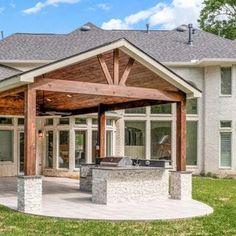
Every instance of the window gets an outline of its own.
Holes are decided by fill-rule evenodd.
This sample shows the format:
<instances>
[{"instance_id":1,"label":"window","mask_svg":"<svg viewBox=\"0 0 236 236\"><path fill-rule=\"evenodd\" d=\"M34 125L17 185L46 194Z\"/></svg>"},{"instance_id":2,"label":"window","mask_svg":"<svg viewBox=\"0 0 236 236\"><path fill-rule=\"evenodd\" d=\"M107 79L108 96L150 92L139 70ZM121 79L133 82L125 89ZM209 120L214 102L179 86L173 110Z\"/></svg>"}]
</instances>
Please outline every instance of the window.
<instances>
[{"instance_id":1,"label":"window","mask_svg":"<svg viewBox=\"0 0 236 236\"><path fill-rule=\"evenodd\" d=\"M24 125L24 118L18 118L18 125Z\"/></svg>"},{"instance_id":2,"label":"window","mask_svg":"<svg viewBox=\"0 0 236 236\"><path fill-rule=\"evenodd\" d=\"M53 131L47 131L46 134L46 154L45 167L48 168L53 168Z\"/></svg>"},{"instance_id":3,"label":"window","mask_svg":"<svg viewBox=\"0 0 236 236\"><path fill-rule=\"evenodd\" d=\"M93 118L92 121L92 125L97 125L98 123L98 119Z\"/></svg>"},{"instance_id":4,"label":"window","mask_svg":"<svg viewBox=\"0 0 236 236\"><path fill-rule=\"evenodd\" d=\"M81 164L85 163L86 162L85 158L86 158L85 152L86 148L86 131L82 131L76 130L75 133L75 168L79 168Z\"/></svg>"},{"instance_id":5,"label":"window","mask_svg":"<svg viewBox=\"0 0 236 236\"><path fill-rule=\"evenodd\" d=\"M106 156L111 156L113 153L113 132L109 130L107 130L106 133ZM96 148L98 137L98 132L97 130L93 130L92 133L92 162L95 163L95 160L98 155Z\"/></svg>"},{"instance_id":6,"label":"window","mask_svg":"<svg viewBox=\"0 0 236 236\"><path fill-rule=\"evenodd\" d=\"M111 119L107 119L106 122L107 127L108 126L112 126L112 120Z\"/></svg>"},{"instance_id":7,"label":"window","mask_svg":"<svg viewBox=\"0 0 236 236\"><path fill-rule=\"evenodd\" d=\"M232 128L232 122L230 121L220 121L220 128Z\"/></svg>"},{"instance_id":8,"label":"window","mask_svg":"<svg viewBox=\"0 0 236 236\"><path fill-rule=\"evenodd\" d=\"M9 161L13 162L13 131L7 130L0 130L0 142L1 146L0 151L0 162Z\"/></svg>"},{"instance_id":9,"label":"window","mask_svg":"<svg viewBox=\"0 0 236 236\"><path fill-rule=\"evenodd\" d=\"M231 95L232 93L232 80L231 76L232 72L230 67L226 68L221 68L221 94L224 95Z\"/></svg>"},{"instance_id":10,"label":"window","mask_svg":"<svg viewBox=\"0 0 236 236\"><path fill-rule=\"evenodd\" d=\"M167 121L152 121L151 124L151 159L170 160L171 160L171 122Z\"/></svg>"},{"instance_id":11,"label":"window","mask_svg":"<svg viewBox=\"0 0 236 236\"><path fill-rule=\"evenodd\" d=\"M113 132L111 131L106 131L106 156L112 156L113 152Z\"/></svg>"},{"instance_id":12,"label":"window","mask_svg":"<svg viewBox=\"0 0 236 236\"><path fill-rule=\"evenodd\" d=\"M146 108L145 107L141 107L139 108L134 108L126 109L125 112L127 114L145 114L146 112Z\"/></svg>"},{"instance_id":13,"label":"window","mask_svg":"<svg viewBox=\"0 0 236 236\"><path fill-rule=\"evenodd\" d=\"M87 124L87 120L84 118L75 118L75 124L78 125L86 125Z\"/></svg>"},{"instance_id":14,"label":"window","mask_svg":"<svg viewBox=\"0 0 236 236\"><path fill-rule=\"evenodd\" d=\"M59 124L62 125L69 125L69 118L60 118L59 120Z\"/></svg>"},{"instance_id":15,"label":"window","mask_svg":"<svg viewBox=\"0 0 236 236\"><path fill-rule=\"evenodd\" d=\"M187 121L186 144L187 145L186 149L186 153L187 165L197 165L197 136L198 122L196 121Z\"/></svg>"},{"instance_id":16,"label":"window","mask_svg":"<svg viewBox=\"0 0 236 236\"><path fill-rule=\"evenodd\" d=\"M125 155L134 158L140 158L145 159L145 132L146 134L145 127L145 121L126 121L125 124Z\"/></svg>"},{"instance_id":17,"label":"window","mask_svg":"<svg viewBox=\"0 0 236 236\"><path fill-rule=\"evenodd\" d=\"M51 118L49 118L45 120L45 126L53 126L53 119Z\"/></svg>"},{"instance_id":18,"label":"window","mask_svg":"<svg viewBox=\"0 0 236 236\"><path fill-rule=\"evenodd\" d=\"M186 108L187 114L196 114L198 113L197 104L197 99L195 98L193 99L188 99L186 104Z\"/></svg>"},{"instance_id":19,"label":"window","mask_svg":"<svg viewBox=\"0 0 236 236\"><path fill-rule=\"evenodd\" d=\"M159 105L151 106L151 113L154 114L171 114L172 112L171 108L171 104L163 104Z\"/></svg>"},{"instance_id":20,"label":"window","mask_svg":"<svg viewBox=\"0 0 236 236\"><path fill-rule=\"evenodd\" d=\"M0 125L13 125L13 118L10 118L0 117Z\"/></svg>"},{"instance_id":21,"label":"window","mask_svg":"<svg viewBox=\"0 0 236 236\"><path fill-rule=\"evenodd\" d=\"M69 131L59 131L59 168L69 168Z\"/></svg>"},{"instance_id":22,"label":"window","mask_svg":"<svg viewBox=\"0 0 236 236\"><path fill-rule=\"evenodd\" d=\"M231 132L221 132L220 135L220 166L223 167L231 167L231 152L232 154L231 145L232 141Z\"/></svg>"}]
</instances>

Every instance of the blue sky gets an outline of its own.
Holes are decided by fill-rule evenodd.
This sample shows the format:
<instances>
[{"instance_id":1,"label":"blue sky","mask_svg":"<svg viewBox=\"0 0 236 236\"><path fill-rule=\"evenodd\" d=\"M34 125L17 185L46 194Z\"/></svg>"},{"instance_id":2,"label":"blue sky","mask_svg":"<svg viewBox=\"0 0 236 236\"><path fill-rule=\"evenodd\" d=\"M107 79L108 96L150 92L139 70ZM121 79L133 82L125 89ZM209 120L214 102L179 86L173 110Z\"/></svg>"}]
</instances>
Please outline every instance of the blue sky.
<instances>
[{"instance_id":1,"label":"blue sky","mask_svg":"<svg viewBox=\"0 0 236 236\"><path fill-rule=\"evenodd\" d=\"M183 23L196 23L201 7L202 0L140 0L142 1L134 0L78 0L0 0L0 30L3 30L5 36L17 32L36 32L67 33L89 21L97 25L106 29L122 28L123 29L141 29L145 28L146 23L150 23L151 29L169 29Z\"/></svg>"}]
</instances>

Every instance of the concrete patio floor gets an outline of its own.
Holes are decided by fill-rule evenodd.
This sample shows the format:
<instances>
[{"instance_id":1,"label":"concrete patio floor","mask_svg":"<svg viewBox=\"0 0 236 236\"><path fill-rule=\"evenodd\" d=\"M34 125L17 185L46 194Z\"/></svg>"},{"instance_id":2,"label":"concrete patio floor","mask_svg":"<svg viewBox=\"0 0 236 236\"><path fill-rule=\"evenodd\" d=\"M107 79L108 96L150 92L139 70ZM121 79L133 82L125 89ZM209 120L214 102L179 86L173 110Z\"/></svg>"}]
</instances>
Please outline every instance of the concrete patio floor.
<instances>
[{"instance_id":1,"label":"concrete patio floor","mask_svg":"<svg viewBox=\"0 0 236 236\"><path fill-rule=\"evenodd\" d=\"M42 211L37 213L40 215L76 219L114 220L157 220L189 218L211 214L214 210L207 205L194 200L189 201L175 200L170 199L166 200L158 200L146 202L132 203L126 203L110 205L101 205L92 203L90 194L79 191L79 180L75 180L66 178L55 178L43 177L43 196ZM16 178L12 177L10 178L0 178L0 204L13 209L17 209L16 182Z\"/></svg>"}]
</instances>

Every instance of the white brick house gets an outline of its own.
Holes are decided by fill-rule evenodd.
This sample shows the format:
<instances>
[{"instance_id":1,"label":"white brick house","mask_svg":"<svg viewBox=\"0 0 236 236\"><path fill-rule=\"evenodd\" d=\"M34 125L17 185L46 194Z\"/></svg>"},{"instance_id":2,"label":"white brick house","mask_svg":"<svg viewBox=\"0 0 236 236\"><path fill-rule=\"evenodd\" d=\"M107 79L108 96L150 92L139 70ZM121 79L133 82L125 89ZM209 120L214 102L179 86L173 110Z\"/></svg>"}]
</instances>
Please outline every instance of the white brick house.
<instances>
[{"instance_id":1,"label":"white brick house","mask_svg":"<svg viewBox=\"0 0 236 236\"><path fill-rule=\"evenodd\" d=\"M236 105L235 101L236 89L236 46L234 42L197 30L193 36L193 45L188 45L188 29L184 31L177 29L169 31L105 31L89 23L82 27L68 34L59 35L49 34L14 34L0 41L0 81L13 76L23 71L27 71L81 51L85 51L100 44L124 37L144 51L171 69L186 80L190 82L203 92L202 98L188 101L187 110L187 162L188 168L196 173L207 172L223 175L231 175L236 174L236 152L235 145L236 140L235 125ZM148 107L116 112L107 114L107 155L125 155L145 159L170 159L175 156L175 125L175 105L167 104L156 107ZM57 176L78 176L80 163L91 163L95 161L95 155L97 134L96 113L91 115L65 118L59 116L38 118L37 123L38 134L37 145L37 170L38 174ZM24 154L23 147L23 117L0 115L0 176L19 174L23 169ZM68 162L63 162L63 156L67 156ZM173 158L173 168L176 165Z\"/></svg>"}]
</instances>

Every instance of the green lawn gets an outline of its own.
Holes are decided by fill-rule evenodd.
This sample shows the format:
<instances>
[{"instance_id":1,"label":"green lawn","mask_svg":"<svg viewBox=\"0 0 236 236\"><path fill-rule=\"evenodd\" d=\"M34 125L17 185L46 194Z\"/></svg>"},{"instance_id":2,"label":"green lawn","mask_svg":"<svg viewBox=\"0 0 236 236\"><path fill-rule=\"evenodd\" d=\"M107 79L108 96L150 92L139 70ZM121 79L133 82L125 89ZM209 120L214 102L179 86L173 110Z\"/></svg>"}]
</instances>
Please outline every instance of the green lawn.
<instances>
[{"instance_id":1,"label":"green lawn","mask_svg":"<svg viewBox=\"0 0 236 236\"><path fill-rule=\"evenodd\" d=\"M117 222L95 221L81 221L65 220L42 217L37 217L21 214L0 206L0 235L80 235L78 236L87 235L113 235L111 236L120 235L153 235L225 235L229 236L236 235L236 180L228 179L220 179L202 178L198 177L193 179L193 198L199 200L208 204L214 208L214 213L210 216L186 220L170 221L138 222Z\"/></svg>"}]
</instances>

